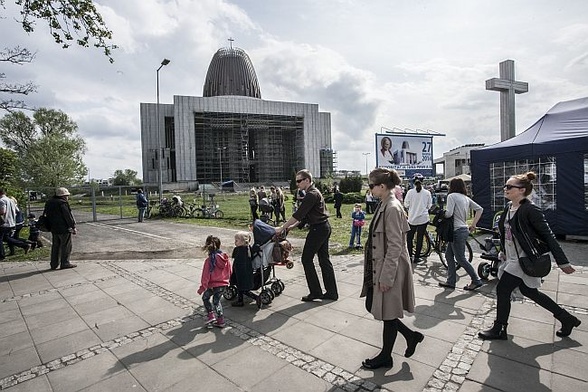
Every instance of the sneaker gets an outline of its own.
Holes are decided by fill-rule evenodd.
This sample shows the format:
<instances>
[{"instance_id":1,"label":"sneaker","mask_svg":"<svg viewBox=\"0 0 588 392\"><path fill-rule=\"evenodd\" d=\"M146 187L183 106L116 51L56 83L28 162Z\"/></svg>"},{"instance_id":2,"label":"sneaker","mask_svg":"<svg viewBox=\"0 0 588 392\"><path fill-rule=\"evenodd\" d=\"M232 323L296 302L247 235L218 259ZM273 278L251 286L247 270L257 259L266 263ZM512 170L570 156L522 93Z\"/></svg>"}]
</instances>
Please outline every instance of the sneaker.
<instances>
[{"instance_id":1,"label":"sneaker","mask_svg":"<svg viewBox=\"0 0 588 392\"><path fill-rule=\"evenodd\" d=\"M206 324L211 327L212 325L216 320L216 318L214 312L210 311L207 315L207 319Z\"/></svg>"},{"instance_id":2,"label":"sneaker","mask_svg":"<svg viewBox=\"0 0 588 392\"><path fill-rule=\"evenodd\" d=\"M77 264L70 264L72 263L64 265L63 265L59 268L61 269L65 269L76 268L77 266Z\"/></svg>"},{"instance_id":3,"label":"sneaker","mask_svg":"<svg viewBox=\"0 0 588 392\"><path fill-rule=\"evenodd\" d=\"M224 328L226 324L225 323L224 316L219 316L214 324L214 326L221 328Z\"/></svg>"}]
</instances>

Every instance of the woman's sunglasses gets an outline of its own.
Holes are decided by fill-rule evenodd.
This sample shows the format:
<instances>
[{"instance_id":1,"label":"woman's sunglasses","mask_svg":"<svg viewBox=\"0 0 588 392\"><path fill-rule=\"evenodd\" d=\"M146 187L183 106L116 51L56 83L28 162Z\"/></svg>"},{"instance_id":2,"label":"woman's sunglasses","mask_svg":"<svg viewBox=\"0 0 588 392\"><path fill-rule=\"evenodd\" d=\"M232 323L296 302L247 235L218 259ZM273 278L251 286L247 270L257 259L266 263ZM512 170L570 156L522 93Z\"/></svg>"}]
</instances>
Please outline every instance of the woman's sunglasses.
<instances>
[{"instance_id":1,"label":"woman's sunglasses","mask_svg":"<svg viewBox=\"0 0 588 392\"><path fill-rule=\"evenodd\" d=\"M513 188L522 189L526 188L525 187L513 185L507 184L506 183L503 187L503 189L510 190Z\"/></svg>"}]
</instances>

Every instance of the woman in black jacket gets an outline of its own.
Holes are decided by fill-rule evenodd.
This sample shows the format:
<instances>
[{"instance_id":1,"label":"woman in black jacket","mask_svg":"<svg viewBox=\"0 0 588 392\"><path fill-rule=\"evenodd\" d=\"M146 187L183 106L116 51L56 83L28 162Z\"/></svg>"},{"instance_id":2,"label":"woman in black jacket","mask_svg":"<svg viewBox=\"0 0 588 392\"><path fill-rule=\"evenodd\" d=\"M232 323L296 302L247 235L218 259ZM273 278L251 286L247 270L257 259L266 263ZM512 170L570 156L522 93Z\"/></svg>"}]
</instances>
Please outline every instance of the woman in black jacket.
<instances>
[{"instance_id":1,"label":"woman in black jacket","mask_svg":"<svg viewBox=\"0 0 588 392\"><path fill-rule=\"evenodd\" d=\"M539 305L549 311L561 322L562 326L556 335L562 337L569 336L573 328L579 326L581 322L546 295L538 290L542 282L541 277L533 277L524 273L519 263L518 258L534 253L530 246L535 246L540 255L551 251L559 268L568 275L576 271L570 264L549 226L541 209L526 198L533 190L532 180L536 178L535 173L529 172L525 174L512 176L504 186L505 197L510 200L499 221L499 227L503 252L500 256L503 261L499 269L499 282L496 289L497 295L497 315L492 328L478 333L479 337L486 340L507 340L507 324L511 306L510 299L512 291L517 287L523 295L533 300Z\"/></svg>"}]
</instances>

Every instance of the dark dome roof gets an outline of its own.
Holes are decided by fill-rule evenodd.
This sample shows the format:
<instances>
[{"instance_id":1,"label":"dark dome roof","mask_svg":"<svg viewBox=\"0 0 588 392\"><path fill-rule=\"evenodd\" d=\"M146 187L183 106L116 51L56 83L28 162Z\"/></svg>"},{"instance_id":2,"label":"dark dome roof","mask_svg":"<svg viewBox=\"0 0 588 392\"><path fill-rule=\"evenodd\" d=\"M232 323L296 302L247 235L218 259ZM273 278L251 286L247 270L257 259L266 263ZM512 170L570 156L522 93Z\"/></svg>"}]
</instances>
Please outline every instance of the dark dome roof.
<instances>
[{"instance_id":1,"label":"dark dome roof","mask_svg":"<svg viewBox=\"0 0 588 392\"><path fill-rule=\"evenodd\" d=\"M230 95L246 96L256 98L261 98L261 93L256 74L252 63L248 55L241 48L221 48L214 55L209 66L207 73L202 96L207 97Z\"/></svg>"}]
</instances>

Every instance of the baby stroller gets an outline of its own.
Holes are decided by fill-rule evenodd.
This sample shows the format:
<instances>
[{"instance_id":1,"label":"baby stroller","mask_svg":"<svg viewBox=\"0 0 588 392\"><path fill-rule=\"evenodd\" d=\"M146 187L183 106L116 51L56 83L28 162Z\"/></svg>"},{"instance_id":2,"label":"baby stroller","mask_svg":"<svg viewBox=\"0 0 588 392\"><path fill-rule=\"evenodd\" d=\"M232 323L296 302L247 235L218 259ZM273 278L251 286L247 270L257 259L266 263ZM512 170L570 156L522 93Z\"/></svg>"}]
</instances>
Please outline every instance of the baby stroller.
<instances>
[{"instance_id":1,"label":"baby stroller","mask_svg":"<svg viewBox=\"0 0 588 392\"><path fill-rule=\"evenodd\" d=\"M260 220L255 220L253 224L253 238L254 242L251 248L251 253L253 269L253 290L261 289L259 294L262 304L266 305L271 303L275 297L279 296L283 292L285 285L280 279L276 278L274 266L285 266L289 269L293 268L294 264L289 258L290 253L292 249L291 243L286 239L284 234L279 237L276 237L275 228L267 224ZM238 289L231 281L231 285L224 291L223 295L225 299L230 301L236 297L238 293Z\"/></svg>"},{"instance_id":2,"label":"baby stroller","mask_svg":"<svg viewBox=\"0 0 588 392\"><path fill-rule=\"evenodd\" d=\"M273 222L271 218L274 211L274 207L272 206L271 201L267 198L262 198L259 202L259 209L261 213L260 216L260 220L264 223L266 223L271 222L273 225Z\"/></svg>"},{"instance_id":3,"label":"baby stroller","mask_svg":"<svg viewBox=\"0 0 588 392\"><path fill-rule=\"evenodd\" d=\"M498 222L501 214L500 212L495 215L493 225L493 229L489 229L478 227L475 229L490 235L485 238L483 243L479 241L474 237L473 237L480 247L482 251L481 258L488 261L481 262L478 266L478 274L482 279L487 280L490 275L496 277L498 272L499 265L501 261L498 255L501 249L500 236L498 229Z\"/></svg>"}]
</instances>

